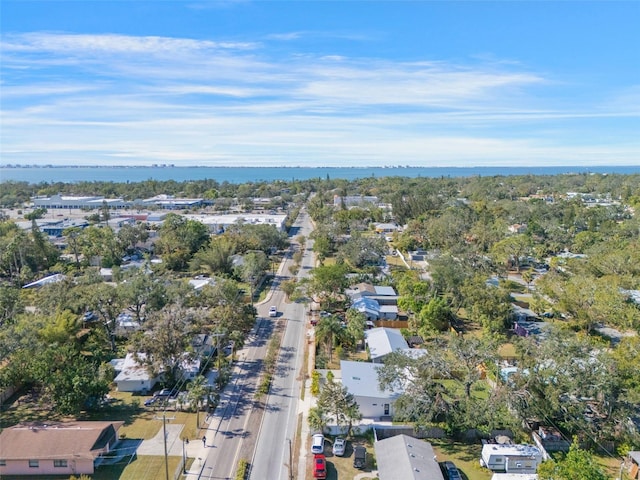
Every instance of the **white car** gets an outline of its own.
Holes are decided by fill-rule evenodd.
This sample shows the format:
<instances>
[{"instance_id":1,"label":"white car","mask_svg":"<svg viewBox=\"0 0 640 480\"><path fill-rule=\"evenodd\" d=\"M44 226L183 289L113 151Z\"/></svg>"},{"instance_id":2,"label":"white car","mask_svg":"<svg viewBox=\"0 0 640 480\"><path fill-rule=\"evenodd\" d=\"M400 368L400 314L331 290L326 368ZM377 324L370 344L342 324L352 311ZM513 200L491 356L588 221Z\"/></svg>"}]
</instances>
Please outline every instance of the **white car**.
<instances>
[{"instance_id":1,"label":"white car","mask_svg":"<svg viewBox=\"0 0 640 480\"><path fill-rule=\"evenodd\" d=\"M346 444L346 440L343 438L339 437L334 440L334 441L332 449L333 454L337 456L342 456L345 454Z\"/></svg>"},{"instance_id":2,"label":"white car","mask_svg":"<svg viewBox=\"0 0 640 480\"><path fill-rule=\"evenodd\" d=\"M277 317L277 307L275 306L271 306L269 309L269 317Z\"/></svg>"}]
</instances>

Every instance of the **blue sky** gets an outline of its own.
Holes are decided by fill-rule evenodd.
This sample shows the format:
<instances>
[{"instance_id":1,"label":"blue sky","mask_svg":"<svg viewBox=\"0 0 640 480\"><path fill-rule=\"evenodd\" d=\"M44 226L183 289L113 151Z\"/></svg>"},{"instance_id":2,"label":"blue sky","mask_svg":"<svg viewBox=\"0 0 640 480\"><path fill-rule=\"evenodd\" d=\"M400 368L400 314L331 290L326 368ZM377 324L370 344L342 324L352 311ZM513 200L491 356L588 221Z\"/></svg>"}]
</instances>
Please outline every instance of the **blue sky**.
<instances>
[{"instance_id":1,"label":"blue sky","mask_svg":"<svg viewBox=\"0 0 640 480\"><path fill-rule=\"evenodd\" d=\"M0 0L1 103L0 164L145 165L156 163L217 166L451 166L640 165L640 1L619 2L519 1L289 1L62 1Z\"/></svg>"}]
</instances>

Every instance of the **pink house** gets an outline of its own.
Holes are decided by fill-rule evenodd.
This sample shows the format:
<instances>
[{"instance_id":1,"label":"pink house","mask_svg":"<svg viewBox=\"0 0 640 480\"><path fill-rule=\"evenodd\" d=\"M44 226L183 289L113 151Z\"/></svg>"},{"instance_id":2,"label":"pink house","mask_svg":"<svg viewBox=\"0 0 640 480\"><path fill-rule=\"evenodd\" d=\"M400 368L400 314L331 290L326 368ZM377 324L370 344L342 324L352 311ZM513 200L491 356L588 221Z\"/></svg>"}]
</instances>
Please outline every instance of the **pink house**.
<instances>
[{"instance_id":1,"label":"pink house","mask_svg":"<svg viewBox=\"0 0 640 480\"><path fill-rule=\"evenodd\" d=\"M31 477L45 475L94 474L94 459L108 452L118 440L117 432L124 422L76 421L78 422L60 422L23 424L4 429L0 435L0 478L4 475L27 475Z\"/></svg>"}]
</instances>

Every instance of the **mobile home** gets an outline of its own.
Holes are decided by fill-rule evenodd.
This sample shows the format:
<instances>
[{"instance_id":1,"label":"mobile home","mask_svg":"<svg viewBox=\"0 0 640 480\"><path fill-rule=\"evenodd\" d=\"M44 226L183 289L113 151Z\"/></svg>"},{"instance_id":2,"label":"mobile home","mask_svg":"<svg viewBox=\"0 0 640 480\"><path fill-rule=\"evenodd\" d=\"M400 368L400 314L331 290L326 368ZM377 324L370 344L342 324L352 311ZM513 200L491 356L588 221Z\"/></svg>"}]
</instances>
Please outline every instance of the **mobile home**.
<instances>
[{"instance_id":1,"label":"mobile home","mask_svg":"<svg viewBox=\"0 0 640 480\"><path fill-rule=\"evenodd\" d=\"M537 467L543 460L541 451L536 446L530 445L517 445L509 444L505 445L499 444L484 444L482 450L480 464L484 467L496 472L517 473L536 473Z\"/></svg>"}]
</instances>

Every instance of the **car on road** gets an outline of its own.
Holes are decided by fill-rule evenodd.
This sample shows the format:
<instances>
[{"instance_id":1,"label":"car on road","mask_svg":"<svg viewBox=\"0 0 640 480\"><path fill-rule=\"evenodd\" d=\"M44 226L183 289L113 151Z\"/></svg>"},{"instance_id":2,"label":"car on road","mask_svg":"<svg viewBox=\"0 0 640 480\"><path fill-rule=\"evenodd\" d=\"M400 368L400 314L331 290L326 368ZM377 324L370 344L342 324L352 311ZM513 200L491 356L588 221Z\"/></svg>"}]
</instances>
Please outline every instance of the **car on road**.
<instances>
[{"instance_id":1,"label":"car on road","mask_svg":"<svg viewBox=\"0 0 640 480\"><path fill-rule=\"evenodd\" d=\"M459 471L453 462L449 461L442 462L443 469L445 473L448 480L462 480L462 477Z\"/></svg>"},{"instance_id":2,"label":"car on road","mask_svg":"<svg viewBox=\"0 0 640 480\"><path fill-rule=\"evenodd\" d=\"M323 435L319 433L320 434L314 434L312 438L312 441L311 452L315 454L323 454L324 452L324 437Z\"/></svg>"},{"instance_id":3,"label":"car on road","mask_svg":"<svg viewBox=\"0 0 640 480\"><path fill-rule=\"evenodd\" d=\"M276 317L277 315L277 307L274 305L269 308L269 317Z\"/></svg>"},{"instance_id":4,"label":"car on road","mask_svg":"<svg viewBox=\"0 0 640 480\"><path fill-rule=\"evenodd\" d=\"M314 460L313 477L319 479L326 479L327 475L326 463L326 459L324 454L314 454Z\"/></svg>"},{"instance_id":5,"label":"car on road","mask_svg":"<svg viewBox=\"0 0 640 480\"><path fill-rule=\"evenodd\" d=\"M354 468L360 469L364 469L366 465L366 449L363 445L359 445L354 447L354 459L353 464Z\"/></svg>"},{"instance_id":6,"label":"car on road","mask_svg":"<svg viewBox=\"0 0 640 480\"><path fill-rule=\"evenodd\" d=\"M345 453L346 446L346 442L345 438L337 437L334 441L332 449L332 453L337 456L343 456Z\"/></svg>"}]
</instances>

